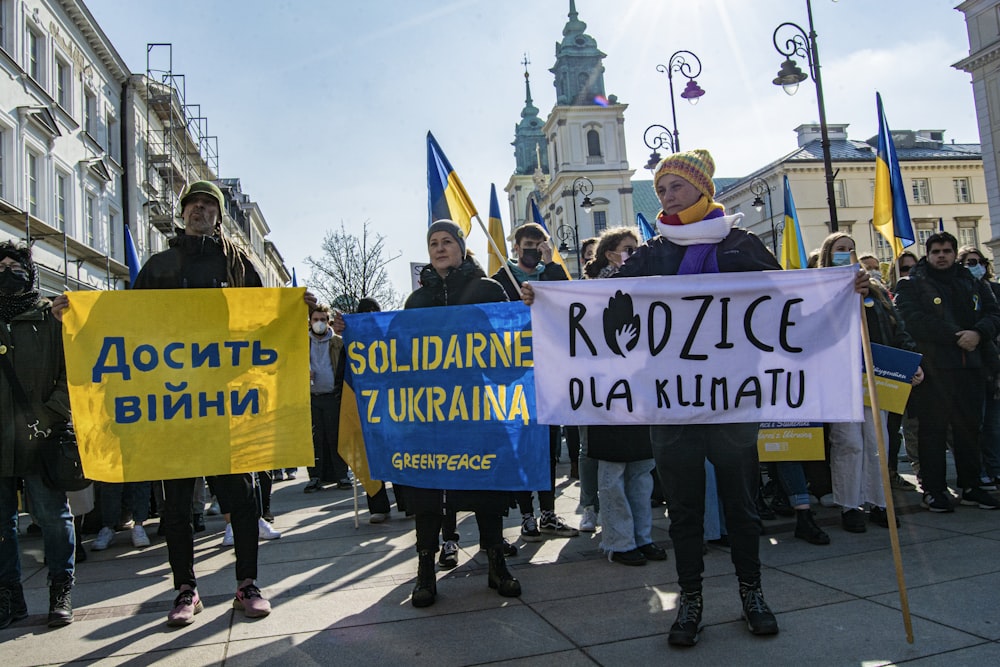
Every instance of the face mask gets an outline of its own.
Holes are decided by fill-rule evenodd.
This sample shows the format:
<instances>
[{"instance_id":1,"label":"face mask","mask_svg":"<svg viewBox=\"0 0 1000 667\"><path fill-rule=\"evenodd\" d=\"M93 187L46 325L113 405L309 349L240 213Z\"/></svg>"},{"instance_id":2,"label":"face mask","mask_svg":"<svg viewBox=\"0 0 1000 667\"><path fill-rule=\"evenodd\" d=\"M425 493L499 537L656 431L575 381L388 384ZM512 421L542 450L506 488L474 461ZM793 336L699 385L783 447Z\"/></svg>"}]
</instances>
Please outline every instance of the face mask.
<instances>
[{"instance_id":1,"label":"face mask","mask_svg":"<svg viewBox=\"0 0 1000 667\"><path fill-rule=\"evenodd\" d=\"M850 257L850 252L833 252L833 266L847 266L851 264Z\"/></svg>"},{"instance_id":2,"label":"face mask","mask_svg":"<svg viewBox=\"0 0 1000 667\"><path fill-rule=\"evenodd\" d=\"M881 271L877 269L873 269L868 271L869 276L873 280L879 281L879 282L883 281L883 277Z\"/></svg>"},{"instance_id":3,"label":"face mask","mask_svg":"<svg viewBox=\"0 0 1000 667\"><path fill-rule=\"evenodd\" d=\"M975 266L971 266L967 268L977 280L981 279L985 274L985 268L982 264L978 264Z\"/></svg>"},{"instance_id":4,"label":"face mask","mask_svg":"<svg viewBox=\"0 0 1000 667\"><path fill-rule=\"evenodd\" d=\"M521 250L521 257L520 261L523 265L533 267L537 266L541 260L541 252L536 248L528 249L526 248Z\"/></svg>"},{"instance_id":5,"label":"face mask","mask_svg":"<svg viewBox=\"0 0 1000 667\"><path fill-rule=\"evenodd\" d=\"M328 327L327 322L323 321L316 321L312 323L311 327L313 331L316 335L324 335L326 332Z\"/></svg>"},{"instance_id":6,"label":"face mask","mask_svg":"<svg viewBox=\"0 0 1000 667\"><path fill-rule=\"evenodd\" d=\"M29 288L29 282L27 278L17 274L12 269L10 269L0 272L0 292L9 295L15 295L25 291Z\"/></svg>"},{"instance_id":7,"label":"face mask","mask_svg":"<svg viewBox=\"0 0 1000 667\"><path fill-rule=\"evenodd\" d=\"M633 254L627 251L623 251L619 253L621 264L624 264L632 255Z\"/></svg>"}]
</instances>

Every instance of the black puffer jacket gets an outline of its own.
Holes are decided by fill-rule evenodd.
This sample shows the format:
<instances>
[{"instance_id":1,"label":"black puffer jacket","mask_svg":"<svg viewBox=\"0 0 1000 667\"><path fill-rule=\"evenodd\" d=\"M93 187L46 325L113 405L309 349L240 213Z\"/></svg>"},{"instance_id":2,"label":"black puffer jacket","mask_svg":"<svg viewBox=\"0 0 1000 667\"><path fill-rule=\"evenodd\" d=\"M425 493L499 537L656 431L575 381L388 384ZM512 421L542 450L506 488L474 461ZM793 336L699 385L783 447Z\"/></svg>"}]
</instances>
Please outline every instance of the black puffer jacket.
<instances>
[{"instance_id":1,"label":"black puffer jacket","mask_svg":"<svg viewBox=\"0 0 1000 667\"><path fill-rule=\"evenodd\" d=\"M772 254L756 235L735 227L717 246L716 257L720 272L737 272L771 270L780 270L781 266ZM617 273L615 277L628 277L670 275L676 275L688 247L675 244L662 236L657 236L638 248Z\"/></svg>"},{"instance_id":2,"label":"black puffer jacket","mask_svg":"<svg viewBox=\"0 0 1000 667\"><path fill-rule=\"evenodd\" d=\"M1000 332L1000 308L989 285L974 278L966 268L957 264L943 271L934 270L923 257L911 271L909 277L897 283L895 304L906 323L907 330L916 341L918 349L924 356L922 364L928 373L938 368L983 368L987 370L994 360L983 357L984 348L994 358L996 350L993 341ZM976 350L968 352L957 346L955 333L962 330L977 330L983 339Z\"/></svg>"},{"instance_id":3,"label":"black puffer jacket","mask_svg":"<svg viewBox=\"0 0 1000 667\"><path fill-rule=\"evenodd\" d=\"M520 289L519 283L515 286L507 272L504 268L500 268L491 278L501 284L507 295L509 301L517 301L521 300ZM541 274L536 277L531 280L550 281L570 280L566 270L559 264L555 262L549 262L544 268Z\"/></svg>"},{"instance_id":4,"label":"black puffer jacket","mask_svg":"<svg viewBox=\"0 0 1000 667\"><path fill-rule=\"evenodd\" d=\"M181 234L171 239L167 250L152 255L143 266L132 288L140 289L219 288L232 286L227 283L227 261L221 244L217 238ZM240 253L245 275L243 287L262 287L262 281L248 258Z\"/></svg>"},{"instance_id":5,"label":"black puffer jacket","mask_svg":"<svg viewBox=\"0 0 1000 667\"><path fill-rule=\"evenodd\" d=\"M420 277L422 287L411 294L404 305L405 309L443 306L466 305L480 303L504 302L508 300L504 290L499 283L486 277L484 272L478 263L469 256L458 268L452 269L444 280L429 264L422 271ZM489 514L506 514L512 494L506 491L429 489L395 484L394 489L397 494L403 494L407 511L417 513L441 513L444 509L483 512Z\"/></svg>"},{"instance_id":6,"label":"black puffer jacket","mask_svg":"<svg viewBox=\"0 0 1000 667\"><path fill-rule=\"evenodd\" d=\"M0 321L0 352L12 362L18 379L31 402L34 414L43 430L69 419L70 409L63 349L61 324L50 315L48 300L40 300L34 307L12 319L9 326ZM40 463L37 456L37 441L28 439L27 421L16 403L5 374L0 373L0 477L12 477L40 473Z\"/></svg>"}]
</instances>

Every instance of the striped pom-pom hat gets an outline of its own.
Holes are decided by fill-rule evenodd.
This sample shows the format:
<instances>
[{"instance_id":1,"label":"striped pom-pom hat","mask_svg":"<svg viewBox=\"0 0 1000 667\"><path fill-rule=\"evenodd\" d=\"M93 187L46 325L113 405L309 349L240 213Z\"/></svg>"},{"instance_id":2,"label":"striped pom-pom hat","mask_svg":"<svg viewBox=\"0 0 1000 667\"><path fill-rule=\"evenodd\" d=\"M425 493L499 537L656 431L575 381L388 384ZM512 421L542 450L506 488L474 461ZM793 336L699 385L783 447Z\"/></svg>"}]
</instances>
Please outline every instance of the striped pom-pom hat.
<instances>
[{"instance_id":1,"label":"striped pom-pom hat","mask_svg":"<svg viewBox=\"0 0 1000 667\"><path fill-rule=\"evenodd\" d=\"M672 174L682 177L693 185L710 200L714 200L715 188L713 180L715 165L713 158L707 150L700 149L675 153L664 158L658 165L655 171L653 182L654 188L661 177L666 174Z\"/></svg>"}]
</instances>

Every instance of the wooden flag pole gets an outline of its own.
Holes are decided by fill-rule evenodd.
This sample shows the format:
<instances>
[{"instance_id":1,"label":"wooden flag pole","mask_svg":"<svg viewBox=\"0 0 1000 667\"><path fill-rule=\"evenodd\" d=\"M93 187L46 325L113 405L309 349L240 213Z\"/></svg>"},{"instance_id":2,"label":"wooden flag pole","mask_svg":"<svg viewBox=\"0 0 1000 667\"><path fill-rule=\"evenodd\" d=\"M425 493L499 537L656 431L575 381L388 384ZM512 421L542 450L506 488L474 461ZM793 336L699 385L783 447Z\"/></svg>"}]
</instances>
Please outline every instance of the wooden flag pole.
<instances>
[{"instance_id":1,"label":"wooden flag pole","mask_svg":"<svg viewBox=\"0 0 1000 667\"><path fill-rule=\"evenodd\" d=\"M494 240L487 230L487 228L477 212L474 217L483 231L492 249L501 260L501 267L505 270L515 289L518 289L519 283L514 276L507 261L503 259L503 255L500 251Z\"/></svg>"},{"instance_id":2,"label":"wooden flag pole","mask_svg":"<svg viewBox=\"0 0 1000 667\"><path fill-rule=\"evenodd\" d=\"M879 410L870 337L863 298L860 303L861 311L861 329L866 377L877 444L880 473L886 504L886 508L891 545L907 642L913 644L914 638L902 563L894 503L886 458L887 450L881 414ZM857 264L857 255L852 250L851 257L852 264Z\"/></svg>"}]
</instances>

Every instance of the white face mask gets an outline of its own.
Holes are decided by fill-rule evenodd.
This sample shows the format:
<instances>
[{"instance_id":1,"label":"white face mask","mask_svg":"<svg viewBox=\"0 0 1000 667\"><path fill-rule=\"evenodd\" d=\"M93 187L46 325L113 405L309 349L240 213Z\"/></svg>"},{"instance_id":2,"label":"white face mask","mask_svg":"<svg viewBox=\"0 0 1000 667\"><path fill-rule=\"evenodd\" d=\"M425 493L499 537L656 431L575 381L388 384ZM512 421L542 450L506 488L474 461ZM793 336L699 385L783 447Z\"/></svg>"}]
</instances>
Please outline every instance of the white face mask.
<instances>
[{"instance_id":1,"label":"white face mask","mask_svg":"<svg viewBox=\"0 0 1000 667\"><path fill-rule=\"evenodd\" d=\"M316 335L324 335L326 332L328 327L327 322L323 321L316 321L312 323L311 328Z\"/></svg>"}]
</instances>

